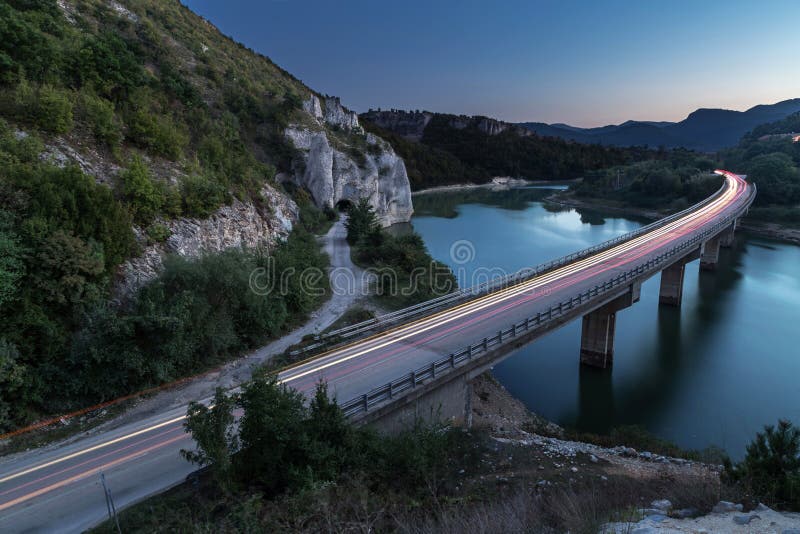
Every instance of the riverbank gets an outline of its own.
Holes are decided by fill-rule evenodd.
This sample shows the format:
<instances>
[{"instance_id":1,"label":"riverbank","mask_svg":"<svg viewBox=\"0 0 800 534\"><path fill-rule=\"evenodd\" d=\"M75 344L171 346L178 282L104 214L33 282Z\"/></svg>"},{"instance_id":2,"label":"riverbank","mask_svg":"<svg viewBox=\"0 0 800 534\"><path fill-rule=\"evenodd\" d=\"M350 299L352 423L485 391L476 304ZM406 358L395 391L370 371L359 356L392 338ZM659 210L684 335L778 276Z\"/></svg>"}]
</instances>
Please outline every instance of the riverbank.
<instances>
[{"instance_id":1,"label":"riverbank","mask_svg":"<svg viewBox=\"0 0 800 534\"><path fill-rule=\"evenodd\" d=\"M435 187L412 191L412 196L434 193L448 192L478 189L487 189L501 191L519 187L549 185L566 185L581 182L580 178L572 180L568 180L555 182L544 180L531 180L502 177L495 177L492 181L480 184L471 183L455 184Z\"/></svg>"},{"instance_id":2,"label":"riverbank","mask_svg":"<svg viewBox=\"0 0 800 534\"><path fill-rule=\"evenodd\" d=\"M645 218L649 220L657 220L672 214L667 210L659 210L643 209L604 199L595 199L577 198L571 191L559 191L545 198L543 202L554 204L569 208L580 208L593 209L613 212L622 215ZM800 245L800 228L787 227L778 224L759 221L744 217L739 223L739 228L759 236Z\"/></svg>"}]
</instances>

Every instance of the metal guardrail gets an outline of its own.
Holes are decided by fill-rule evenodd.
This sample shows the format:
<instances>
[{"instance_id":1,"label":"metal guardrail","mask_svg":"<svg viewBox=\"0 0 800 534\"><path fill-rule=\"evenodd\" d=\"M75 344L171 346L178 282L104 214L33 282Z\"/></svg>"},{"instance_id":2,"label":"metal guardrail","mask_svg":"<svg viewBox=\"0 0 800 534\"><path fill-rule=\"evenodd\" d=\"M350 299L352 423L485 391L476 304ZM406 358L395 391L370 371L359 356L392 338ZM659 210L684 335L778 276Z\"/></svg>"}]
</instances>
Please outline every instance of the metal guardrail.
<instances>
[{"instance_id":1,"label":"metal guardrail","mask_svg":"<svg viewBox=\"0 0 800 534\"><path fill-rule=\"evenodd\" d=\"M727 187L726 181L714 194L688 208L625 234L590 247L537 266L523 269L500 278L492 279L472 287L461 289L445 295L365 321L315 336L315 343L291 352L292 356L310 352L369 332L379 327L384 328L461 302L465 302L484 295L528 280L640 236L674 221L698 209L711 202L723 193Z\"/></svg>"},{"instance_id":2,"label":"metal guardrail","mask_svg":"<svg viewBox=\"0 0 800 534\"><path fill-rule=\"evenodd\" d=\"M564 316L565 313L649 272L654 270L669 259L702 242L739 217L748 209L756 194L756 186L752 184L752 192L743 209L724 217L702 232L659 255L588 290L550 307L547 311L538 313L497 332L494 336L485 338L476 344L471 344L460 350L430 364L419 368L399 378L339 405L347 417L361 413L404 392L473 360L477 356L484 354L507 341L534 330L542 328L552 321Z\"/></svg>"}]
</instances>

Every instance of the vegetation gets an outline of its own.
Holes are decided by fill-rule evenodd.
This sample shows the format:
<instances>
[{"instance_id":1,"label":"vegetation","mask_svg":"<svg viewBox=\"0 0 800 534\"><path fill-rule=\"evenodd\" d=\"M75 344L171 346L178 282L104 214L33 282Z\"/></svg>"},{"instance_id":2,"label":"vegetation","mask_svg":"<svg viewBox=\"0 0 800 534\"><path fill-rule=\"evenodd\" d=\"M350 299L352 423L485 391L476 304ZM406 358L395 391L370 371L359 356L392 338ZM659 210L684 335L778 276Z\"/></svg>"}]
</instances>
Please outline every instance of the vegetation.
<instances>
[{"instance_id":1,"label":"vegetation","mask_svg":"<svg viewBox=\"0 0 800 534\"><path fill-rule=\"evenodd\" d=\"M350 426L324 384L319 384L307 405L299 393L262 374L236 395L217 390L212 409L196 403L190 407L186 426L198 444L198 450L183 455L209 469L194 476L192 481L121 512L119 520L124 532L222 531L226 532L283 531L316 532L320 531L493 532L597 532L605 521L640 519L635 510L658 498L669 498L677 508L692 506L707 512L721 498L733 498L730 489L704 477L626 477L582 455L569 460L579 466L578 475L551 461L555 458L540 450L492 440L481 430L470 431L420 424L396 436L382 436L367 428ZM112 533L116 527L109 521L95 531ZM234 413L237 409L242 414L237 435Z\"/></svg>"},{"instance_id":2,"label":"vegetation","mask_svg":"<svg viewBox=\"0 0 800 534\"><path fill-rule=\"evenodd\" d=\"M780 420L777 426L766 425L764 431L757 433L756 438L747 446L745 458L734 466L729 460L725 465L725 474L728 480L741 486L753 499L781 507L800 511L800 430L786 420Z\"/></svg>"},{"instance_id":3,"label":"vegetation","mask_svg":"<svg viewBox=\"0 0 800 534\"><path fill-rule=\"evenodd\" d=\"M110 281L118 265L136 251L131 218L144 222L170 203L170 190L152 179L145 164L134 158L120 183L119 196L75 167L58 168L39 160L42 143L32 135L18 137L6 123L0 121L0 308L3 319L0 330L0 432L28 422L40 415L80 407L193 373L264 341L298 320L317 305L327 289L327 278L313 279L314 291L300 291L298 279L291 281L286 294L257 295L248 288L252 270L272 264L271 277L283 269L325 268L327 260L313 237L300 224L287 242L271 252L236 250L195 260L167 258L162 276L145 286L125 309L106 305ZM159 223L147 226L147 235L156 242L168 238L168 229Z\"/></svg>"},{"instance_id":4,"label":"vegetation","mask_svg":"<svg viewBox=\"0 0 800 534\"><path fill-rule=\"evenodd\" d=\"M137 221L145 221L156 215L173 216L182 214L203 217L235 196L256 198L262 185L273 178L277 168L289 170L295 151L281 133L302 105L300 95L310 91L267 59L225 38L178 2L138 0L129 3L131 11L117 10L98 0L82 0L60 9L55 0L27 1L0 1L0 116L27 131L34 129L47 137L56 134L66 137L71 144L82 145L88 137L109 152L100 155L121 163L143 185L143 172L149 172L150 188L170 190L169 202L158 202L159 192L136 190L132 203ZM168 174L188 176L175 191L164 184L165 168Z\"/></svg>"},{"instance_id":5,"label":"vegetation","mask_svg":"<svg viewBox=\"0 0 800 534\"><path fill-rule=\"evenodd\" d=\"M467 118L434 113L419 142L410 141L364 120L364 127L390 141L393 147L404 159L413 189L467 182L484 183L496 176L510 176L536 180L563 180L583 176L586 171L620 164L653 155L648 151L636 148L626 149L574 143L555 138L521 135L512 129L490 136L479 129L480 118ZM455 121L467 123L464 128L453 125Z\"/></svg>"},{"instance_id":6,"label":"vegetation","mask_svg":"<svg viewBox=\"0 0 800 534\"><path fill-rule=\"evenodd\" d=\"M663 159L640 162L588 173L580 184L572 187L578 197L601 198L646 208L677 210L682 209L711 195L721 186L722 178L710 173L715 167L714 162L706 157L687 151L676 150L665 154Z\"/></svg>"},{"instance_id":7,"label":"vegetation","mask_svg":"<svg viewBox=\"0 0 800 534\"><path fill-rule=\"evenodd\" d=\"M362 199L350 208L346 224L348 241L353 247L352 255L355 262L370 269L377 277L376 291L378 296L392 307L403 307L427 300L457 289L455 278L449 268L442 263L434 260L427 251L421 237L415 233L399 236L390 235L379 225L374 211L366 199Z\"/></svg>"}]
</instances>

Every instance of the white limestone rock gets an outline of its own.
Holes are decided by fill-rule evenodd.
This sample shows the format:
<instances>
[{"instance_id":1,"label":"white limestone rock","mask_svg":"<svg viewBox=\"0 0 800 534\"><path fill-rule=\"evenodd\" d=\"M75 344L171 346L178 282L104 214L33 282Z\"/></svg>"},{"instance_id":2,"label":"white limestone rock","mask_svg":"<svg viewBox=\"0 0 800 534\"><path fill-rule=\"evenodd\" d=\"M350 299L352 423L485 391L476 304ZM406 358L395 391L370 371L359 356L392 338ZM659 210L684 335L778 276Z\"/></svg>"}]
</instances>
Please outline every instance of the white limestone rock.
<instances>
[{"instance_id":1,"label":"white limestone rock","mask_svg":"<svg viewBox=\"0 0 800 534\"><path fill-rule=\"evenodd\" d=\"M188 257L196 257L206 253L216 253L232 248L264 246L270 248L287 237L298 217L298 209L293 201L266 184L261 191L264 203L243 202L237 199L229 205L220 208L206 219L183 218L160 221L171 233L164 243L148 244L144 231L135 227L136 238L143 246L142 254L130 259L120 266L114 295L119 300L125 300L144 284L157 276L161 269L164 255L175 254Z\"/></svg>"},{"instance_id":2,"label":"white limestone rock","mask_svg":"<svg viewBox=\"0 0 800 534\"><path fill-rule=\"evenodd\" d=\"M293 179L297 184L307 188L318 206L334 207L341 200L355 201L366 197L374 209L382 225L386 226L400 222L407 222L413 213L410 186L404 162L385 141L371 134L366 134L366 142L372 148L365 153L363 165L359 165L351 157L332 146L325 131L314 131L307 128L292 126L284 133L303 154L304 165L295 169Z\"/></svg>"}]
</instances>

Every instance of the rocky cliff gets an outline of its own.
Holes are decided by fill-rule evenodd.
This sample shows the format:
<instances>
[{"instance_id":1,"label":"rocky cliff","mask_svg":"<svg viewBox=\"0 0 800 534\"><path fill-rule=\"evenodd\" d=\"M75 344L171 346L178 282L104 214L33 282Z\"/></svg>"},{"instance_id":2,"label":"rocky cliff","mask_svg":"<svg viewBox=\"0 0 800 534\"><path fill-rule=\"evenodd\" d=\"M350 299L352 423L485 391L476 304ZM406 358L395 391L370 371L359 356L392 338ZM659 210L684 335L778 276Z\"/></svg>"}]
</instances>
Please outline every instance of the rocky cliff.
<instances>
[{"instance_id":1,"label":"rocky cliff","mask_svg":"<svg viewBox=\"0 0 800 534\"><path fill-rule=\"evenodd\" d=\"M206 219L183 218L173 219L162 219L159 223L168 229L168 236L163 243L152 243L140 228L134 227L137 240L143 248L142 254L128 260L120 266L115 291L116 298L124 300L144 284L158 275L166 254L194 257L210 253L218 253L231 248L244 248L265 247L269 249L279 242L287 238L298 218L298 208L292 200L269 185L265 185L260 192L262 198L260 202L234 200L232 204L222 207Z\"/></svg>"},{"instance_id":2,"label":"rocky cliff","mask_svg":"<svg viewBox=\"0 0 800 534\"><path fill-rule=\"evenodd\" d=\"M397 155L389 144L373 134L364 134L356 114L343 108L337 98L327 98L323 106L314 94L304 103L303 108L312 120L302 124L293 124L285 130L285 134L300 152L302 161L295 165L292 178L294 182L308 189L317 205L333 207L343 200L354 202L363 197L368 198L382 224L388 225L409 220L413 212L409 181L403 160Z\"/></svg>"},{"instance_id":3,"label":"rocky cliff","mask_svg":"<svg viewBox=\"0 0 800 534\"><path fill-rule=\"evenodd\" d=\"M434 116L445 118L450 127L461 130L468 128L474 128L486 135L493 136L508 130L515 132L518 136L528 136L533 135L531 131L518 125L483 116L476 116L437 114L425 111L381 110L371 110L361 115L361 118L379 127L397 134L412 141L420 141L426 128Z\"/></svg>"}]
</instances>

